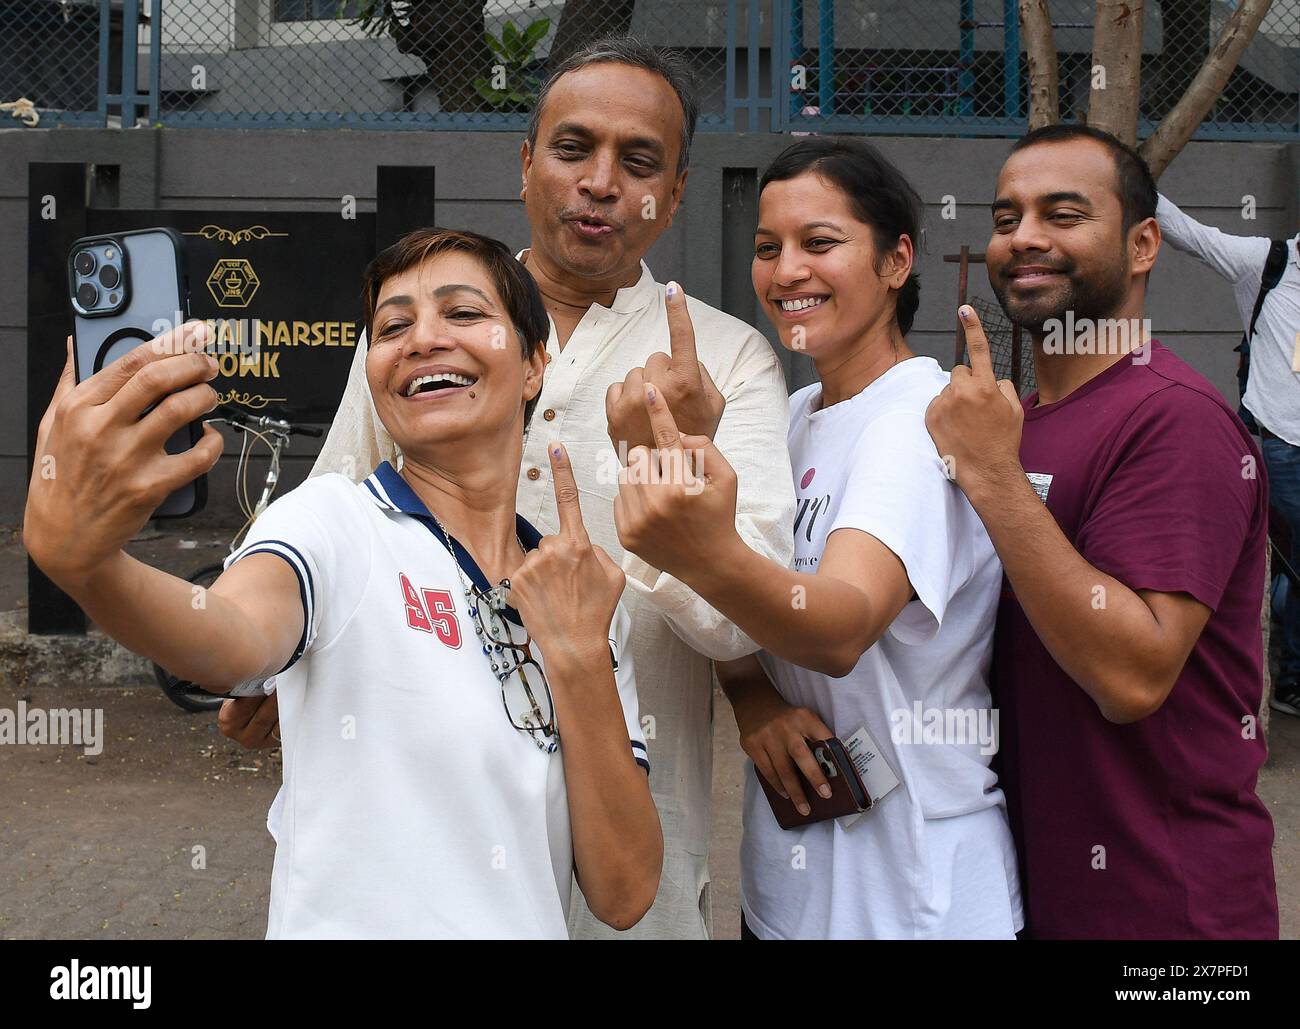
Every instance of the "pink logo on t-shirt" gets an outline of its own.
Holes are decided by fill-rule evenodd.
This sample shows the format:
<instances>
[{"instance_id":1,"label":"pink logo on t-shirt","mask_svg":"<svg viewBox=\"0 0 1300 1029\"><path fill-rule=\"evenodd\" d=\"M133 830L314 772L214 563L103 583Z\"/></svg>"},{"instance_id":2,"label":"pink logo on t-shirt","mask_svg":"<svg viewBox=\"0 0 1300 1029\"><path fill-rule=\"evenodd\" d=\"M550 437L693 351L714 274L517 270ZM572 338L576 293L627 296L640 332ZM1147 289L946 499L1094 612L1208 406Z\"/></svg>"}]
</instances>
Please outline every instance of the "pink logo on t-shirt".
<instances>
[{"instance_id":1,"label":"pink logo on t-shirt","mask_svg":"<svg viewBox=\"0 0 1300 1029\"><path fill-rule=\"evenodd\" d=\"M815 473L815 468L809 468L801 478L800 489L807 489L813 480Z\"/></svg>"}]
</instances>

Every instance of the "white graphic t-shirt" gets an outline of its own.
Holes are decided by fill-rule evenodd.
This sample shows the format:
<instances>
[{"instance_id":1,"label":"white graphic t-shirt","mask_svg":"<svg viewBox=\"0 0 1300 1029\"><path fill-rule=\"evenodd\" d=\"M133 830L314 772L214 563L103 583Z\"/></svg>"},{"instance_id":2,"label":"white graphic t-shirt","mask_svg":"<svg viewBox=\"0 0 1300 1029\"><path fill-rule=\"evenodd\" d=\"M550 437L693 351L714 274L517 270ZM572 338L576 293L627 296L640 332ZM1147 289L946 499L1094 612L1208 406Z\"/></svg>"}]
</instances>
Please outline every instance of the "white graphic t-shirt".
<instances>
[{"instance_id":1,"label":"white graphic t-shirt","mask_svg":"<svg viewBox=\"0 0 1300 1029\"><path fill-rule=\"evenodd\" d=\"M305 627L290 663L275 676L284 759L284 783L267 820L276 841L267 934L268 938L566 938L573 856L563 752L544 753L530 735L515 728L465 596L464 579L484 590L490 585L468 551L438 528L421 499L387 462L359 485L336 473L312 478L267 507L228 564L264 552L286 561L298 578ZM633 759L649 770L637 706L628 616L620 604L610 629L611 660ZM535 549L541 535L520 516L515 529L525 550ZM526 638L517 612L507 606L502 618L513 642ZM543 669L545 657L534 640L531 653Z\"/></svg>"},{"instance_id":2,"label":"white graphic t-shirt","mask_svg":"<svg viewBox=\"0 0 1300 1029\"><path fill-rule=\"evenodd\" d=\"M898 938L1011 937L1022 925L1015 857L1001 791L989 766L997 741L988 683L995 613L1003 572L980 520L948 473L924 424L925 409L950 379L932 358L918 357L899 363L853 398L819 411L821 385L815 383L792 396L788 442L797 497L794 569L815 574L828 537L839 529L859 529L885 544L905 566L915 597L848 675L837 679L761 654L761 662L787 702L814 710L843 741L864 726L900 783L847 827L841 819L781 830L750 765L747 771L742 852L742 903L748 926L761 938Z\"/></svg>"}]
</instances>

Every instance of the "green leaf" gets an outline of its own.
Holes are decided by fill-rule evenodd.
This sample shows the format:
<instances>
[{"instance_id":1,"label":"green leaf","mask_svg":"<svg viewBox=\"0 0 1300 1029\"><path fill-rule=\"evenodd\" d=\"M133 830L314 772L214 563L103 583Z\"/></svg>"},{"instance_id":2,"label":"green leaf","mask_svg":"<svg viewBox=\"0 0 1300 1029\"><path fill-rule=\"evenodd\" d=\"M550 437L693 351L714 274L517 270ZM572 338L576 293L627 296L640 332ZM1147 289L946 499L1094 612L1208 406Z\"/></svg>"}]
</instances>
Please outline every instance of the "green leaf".
<instances>
[{"instance_id":1,"label":"green leaf","mask_svg":"<svg viewBox=\"0 0 1300 1029\"><path fill-rule=\"evenodd\" d=\"M527 44L529 54L545 36L549 30L551 22L549 18L542 18L528 25L523 34L523 40Z\"/></svg>"},{"instance_id":2,"label":"green leaf","mask_svg":"<svg viewBox=\"0 0 1300 1029\"><path fill-rule=\"evenodd\" d=\"M525 48L521 36L511 20L506 20L502 30L502 41L506 48L510 60L518 61L525 55Z\"/></svg>"},{"instance_id":3,"label":"green leaf","mask_svg":"<svg viewBox=\"0 0 1300 1029\"><path fill-rule=\"evenodd\" d=\"M509 55L502 42L490 33L485 33L485 41L490 49L505 61L509 61Z\"/></svg>"},{"instance_id":4,"label":"green leaf","mask_svg":"<svg viewBox=\"0 0 1300 1029\"><path fill-rule=\"evenodd\" d=\"M376 37L388 34L393 19L390 0L362 0L358 7L356 18L349 21L349 25L359 25L368 36ZM341 3L335 17L343 17Z\"/></svg>"},{"instance_id":5,"label":"green leaf","mask_svg":"<svg viewBox=\"0 0 1300 1029\"><path fill-rule=\"evenodd\" d=\"M491 88L488 80L483 78L475 79L474 86L477 93L484 99L490 103L497 104L501 103L505 96L504 92Z\"/></svg>"}]
</instances>

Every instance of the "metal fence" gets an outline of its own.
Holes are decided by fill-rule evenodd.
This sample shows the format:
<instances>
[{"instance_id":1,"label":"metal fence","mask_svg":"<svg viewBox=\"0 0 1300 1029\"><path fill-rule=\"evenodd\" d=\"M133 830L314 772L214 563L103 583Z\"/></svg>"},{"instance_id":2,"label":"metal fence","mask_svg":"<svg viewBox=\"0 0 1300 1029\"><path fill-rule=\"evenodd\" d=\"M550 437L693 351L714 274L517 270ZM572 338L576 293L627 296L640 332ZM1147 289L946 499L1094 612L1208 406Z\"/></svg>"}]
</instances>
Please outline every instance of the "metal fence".
<instances>
[{"instance_id":1,"label":"metal fence","mask_svg":"<svg viewBox=\"0 0 1300 1029\"><path fill-rule=\"evenodd\" d=\"M14 0L0 4L0 105L0 125L22 124L103 124L106 111L103 100L112 69L101 61L101 36L105 36L99 3L57 3L46 0ZM116 39L120 78L121 20L119 11Z\"/></svg>"},{"instance_id":2,"label":"metal fence","mask_svg":"<svg viewBox=\"0 0 1300 1029\"><path fill-rule=\"evenodd\" d=\"M911 3L906 0L793 0L784 7L792 81L784 126L826 130L969 135L1014 135L1023 132L1027 110L1027 67L1020 37L1017 0L950 0L934 3ZM1300 138L1300 0L1274 0L1268 15L1197 135L1203 138ZM1149 134L1190 84L1235 5L1221 0L1154 0L1146 4L1141 50L1142 86L1139 135ZM1062 117L1076 120L1086 113L1090 87L1096 72L1092 65L1094 3L1090 0L1049 0L1058 63Z\"/></svg>"},{"instance_id":3,"label":"metal fence","mask_svg":"<svg viewBox=\"0 0 1300 1029\"><path fill-rule=\"evenodd\" d=\"M705 121L721 122L724 104L716 92L725 79L727 4L682 0L648 3L623 0L240 0L170 0L164 4L161 39L161 118L173 124L282 121L509 129L523 123L549 67L590 40L608 33L634 33L655 44L683 50L705 90Z\"/></svg>"},{"instance_id":4,"label":"metal fence","mask_svg":"<svg viewBox=\"0 0 1300 1029\"><path fill-rule=\"evenodd\" d=\"M627 32L684 54L696 75L704 130L1016 135L1024 130L1026 71L1014 0L11 0L0 6L0 113L39 115L39 124L304 125L518 130L549 68L589 40L605 33ZM1264 23L1198 134L1203 138L1300 139L1300 0L1275 0ZM1225 0L1152 0L1147 6L1142 46L1143 134L1172 106L1195 74L1234 4ZM1092 75L1092 0L1051 0L1064 117L1084 112Z\"/></svg>"}]
</instances>

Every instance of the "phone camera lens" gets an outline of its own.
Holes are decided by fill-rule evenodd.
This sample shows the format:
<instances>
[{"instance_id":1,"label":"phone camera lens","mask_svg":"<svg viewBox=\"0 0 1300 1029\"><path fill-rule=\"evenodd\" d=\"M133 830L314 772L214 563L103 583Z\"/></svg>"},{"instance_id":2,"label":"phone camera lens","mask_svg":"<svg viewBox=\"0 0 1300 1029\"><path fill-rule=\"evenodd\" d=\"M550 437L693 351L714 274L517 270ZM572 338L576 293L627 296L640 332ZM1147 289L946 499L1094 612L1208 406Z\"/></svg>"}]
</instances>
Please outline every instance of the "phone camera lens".
<instances>
[{"instance_id":1,"label":"phone camera lens","mask_svg":"<svg viewBox=\"0 0 1300 1029\"><path fill-rule=\"evenodd\" d=\"M95 270L97 263L94 254L90 251L81 251L76 255L74 263L75 269L77 273L84 276L88 276Z\"/></svg>"},{"instance_id":2,"label":"phone camera lens","mask_svg":"<svg viewBox=\"0 0 1300 1029\"><path fill-rule=\"evenodd\" d=\"M92 308L97 304L99 297L99 291L91 282L85 282L78 287L76 295L79 305L84 309L88 310Z\"/></svg>"},{"instance_id":3,"label":"phone camera lens","mask_svg":"<svg viewBox=\"0 0 1300 1029\"><path fill-rule=\"evenodd\" d=\"M102 286L108 289L113 289L120 283L120 275L119 270L114 266L110 265L106 265L100 270L99 280Z\"/></svg>"}]
</instances>

